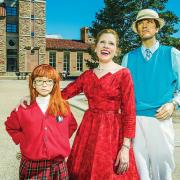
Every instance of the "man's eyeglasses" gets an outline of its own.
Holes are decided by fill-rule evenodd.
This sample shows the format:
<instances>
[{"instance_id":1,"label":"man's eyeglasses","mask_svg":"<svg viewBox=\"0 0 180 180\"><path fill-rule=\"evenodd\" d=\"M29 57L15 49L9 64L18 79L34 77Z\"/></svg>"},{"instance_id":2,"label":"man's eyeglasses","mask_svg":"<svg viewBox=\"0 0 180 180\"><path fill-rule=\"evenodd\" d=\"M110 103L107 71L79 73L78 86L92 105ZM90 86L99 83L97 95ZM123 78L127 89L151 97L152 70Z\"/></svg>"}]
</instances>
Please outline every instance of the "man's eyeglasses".
<instances>
[{"instance_id":1,"label":"man's eyeglasses","mask_svg":"<svg viewBox=\"0 0 180 180\"><path fill-rule=\"evenodd\" d=\"M55 83L54 82L52 79L44 80L46 81L38 79L36 81L35 79L35 84L39 86L44 85L42 84L47 83L45 84L51 86Z\"/></svg>"}]
</instances>

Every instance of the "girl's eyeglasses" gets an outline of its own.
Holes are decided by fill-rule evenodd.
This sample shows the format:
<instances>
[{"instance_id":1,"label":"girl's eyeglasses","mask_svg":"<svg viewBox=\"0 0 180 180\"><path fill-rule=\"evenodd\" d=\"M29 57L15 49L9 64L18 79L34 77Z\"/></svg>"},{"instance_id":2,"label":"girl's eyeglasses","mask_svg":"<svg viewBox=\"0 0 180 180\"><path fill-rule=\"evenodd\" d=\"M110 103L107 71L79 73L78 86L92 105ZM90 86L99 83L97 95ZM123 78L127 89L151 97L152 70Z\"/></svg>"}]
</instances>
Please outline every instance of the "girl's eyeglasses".
<instances>
[{"instance_id":1,"label":"girl's eyeglasses","mask_svg":"<svg viewBox=\"0 0 180 180\"><path fill-rule=\"evenodd\" d=\"M36 81L35 79L35 84L39 86L44 85L42 84L47 83L45 84L50 86L54 84L54 81L52 79L44 80L46 81L38 79Z\"/></svg>"}]
</instances>

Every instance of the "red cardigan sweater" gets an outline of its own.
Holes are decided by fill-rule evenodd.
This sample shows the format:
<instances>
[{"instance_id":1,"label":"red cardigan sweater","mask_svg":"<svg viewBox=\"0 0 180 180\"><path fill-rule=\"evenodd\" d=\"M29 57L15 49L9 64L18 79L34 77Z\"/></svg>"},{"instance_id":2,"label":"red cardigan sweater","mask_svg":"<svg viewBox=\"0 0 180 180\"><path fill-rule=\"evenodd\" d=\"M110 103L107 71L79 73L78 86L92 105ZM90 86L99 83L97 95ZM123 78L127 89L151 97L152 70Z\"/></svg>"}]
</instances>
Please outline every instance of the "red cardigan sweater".
<instances>
[{"instance_id":1,"label":"red cardigan sweater","mask_svg":"<svg viewBox=\"0 0 180 180\"><path fill-rule=\"evenodd\" d=\"M69 139L74 132L77 128L77 124L74 116L70 113L64 117L62 121L57 121L57 117L48 114L47 111L44 115L36 102L34 102L29 106L25 109L21 107L19 107L18 111L12 111L10 115L5 123L6 129L9 134L12 138L15 144L20 144L20 147L22 155L29 159L34 160L52 159L58 156L67 157L70 152L70 148Z\"/></svg>"}]
</instances>

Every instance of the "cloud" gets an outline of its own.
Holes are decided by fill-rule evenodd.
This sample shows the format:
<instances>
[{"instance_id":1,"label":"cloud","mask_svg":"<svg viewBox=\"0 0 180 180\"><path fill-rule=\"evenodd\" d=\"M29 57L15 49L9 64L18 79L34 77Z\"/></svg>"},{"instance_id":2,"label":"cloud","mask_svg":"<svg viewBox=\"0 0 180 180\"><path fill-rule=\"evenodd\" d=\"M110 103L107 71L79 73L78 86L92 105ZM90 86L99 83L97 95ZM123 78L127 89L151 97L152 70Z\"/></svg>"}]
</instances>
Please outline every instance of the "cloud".
<instances>
[{"instance_id":1,"label":"cloud","mask_svg":"<svg viewBox=\"0 0 180 180\"><path fill-rule=\"evenodd\" d=\"M60 34L48 34L47 33L46 38L49 38L60 39L64 39L63 38Z\"/></svg>"}]
</instances>

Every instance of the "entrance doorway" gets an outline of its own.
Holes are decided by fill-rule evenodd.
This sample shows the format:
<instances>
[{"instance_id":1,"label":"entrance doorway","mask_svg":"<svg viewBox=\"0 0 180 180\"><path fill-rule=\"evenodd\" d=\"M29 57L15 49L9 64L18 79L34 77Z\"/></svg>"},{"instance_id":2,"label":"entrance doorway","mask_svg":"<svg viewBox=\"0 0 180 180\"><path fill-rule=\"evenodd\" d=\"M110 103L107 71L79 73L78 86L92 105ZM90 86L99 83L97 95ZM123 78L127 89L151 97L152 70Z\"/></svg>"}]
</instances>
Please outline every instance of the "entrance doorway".
<instances>
[{"instance_id":1,"label":"entrance doorway","mask_svg":"<svg viewBox=\"0 0 180 180\"><path fill-rule=\"evenodd\" d=\"M17 54L17 50L15 49L16 50L12 49L8 49L7 52L7 72L14 72L18 71Z\"/></svg>"}]
</instances>

